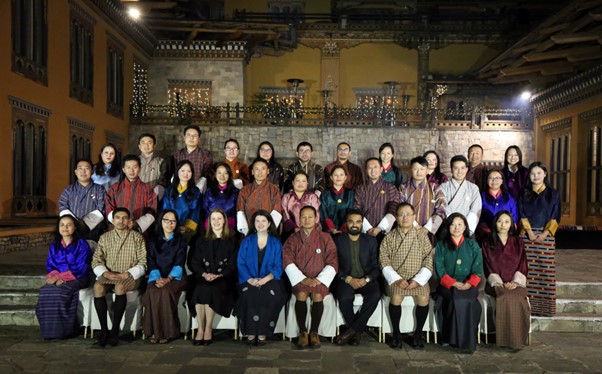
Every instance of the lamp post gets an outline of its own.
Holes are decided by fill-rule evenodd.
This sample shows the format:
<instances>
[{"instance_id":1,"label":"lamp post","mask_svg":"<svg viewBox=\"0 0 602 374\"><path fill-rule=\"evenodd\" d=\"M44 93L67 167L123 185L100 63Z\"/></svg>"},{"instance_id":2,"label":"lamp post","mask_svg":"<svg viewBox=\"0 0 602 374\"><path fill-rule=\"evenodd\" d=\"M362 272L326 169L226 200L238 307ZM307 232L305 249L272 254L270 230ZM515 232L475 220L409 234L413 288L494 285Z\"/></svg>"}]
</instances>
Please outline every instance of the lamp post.
<instances>
[{"instance_id":1,"label":"lamp post","mask_svg":"<svg viewBox=\"0 0 602 374\"><path fill-rule=\"evenodd\" d=\"M287 79L287 82L291 84L293 89L291 112L291 117L293 118L297 118L297 113L300 108L301 101L299 100L297 96L299 85L305 81L303 79L295 78L289 78L291 79Z\"/></svg>"},{"instance_id":2,"label":"lamp post","mask_svg":"<svg viewBox=\"0 0 602 374\"><path fill-rule=\"evenodd\" d=\"M388 89L387 95L385 97L385 104L387 103L387 98L391 99L390 100L390 109L385 109L385 105L383 105L383 109L386 110L385 113L385 119L389 121L389 125L392 127L396 125L395 112L395 106L396 102L395 97L396 97L395 93L395 89L399 82L395 81L388 81L384 82Z\"/></svg>"}]
</instances>

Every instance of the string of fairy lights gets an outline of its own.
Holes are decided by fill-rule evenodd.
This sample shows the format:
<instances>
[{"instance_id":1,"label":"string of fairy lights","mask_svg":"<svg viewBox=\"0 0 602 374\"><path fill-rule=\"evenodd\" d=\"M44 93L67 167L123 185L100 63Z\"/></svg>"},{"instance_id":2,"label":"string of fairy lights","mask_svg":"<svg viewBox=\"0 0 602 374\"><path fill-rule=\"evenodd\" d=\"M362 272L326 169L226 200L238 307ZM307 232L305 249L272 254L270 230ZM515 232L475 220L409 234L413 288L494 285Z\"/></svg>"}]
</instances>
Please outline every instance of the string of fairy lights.
<instances>
[{"instance_id":1,"label":"string of fairy lights","mask_svg":"<svg viewBox=\"0 0 602 374\"><path fill-rule=\"evenodd\" d=\"M134 72L133 77L133 90L132 101L130 102L130 106L132 114L137 117L141 117L146 116L148 107L148 68L147 68L135 61L133 65Z\"/></svg>"}]
</instances>

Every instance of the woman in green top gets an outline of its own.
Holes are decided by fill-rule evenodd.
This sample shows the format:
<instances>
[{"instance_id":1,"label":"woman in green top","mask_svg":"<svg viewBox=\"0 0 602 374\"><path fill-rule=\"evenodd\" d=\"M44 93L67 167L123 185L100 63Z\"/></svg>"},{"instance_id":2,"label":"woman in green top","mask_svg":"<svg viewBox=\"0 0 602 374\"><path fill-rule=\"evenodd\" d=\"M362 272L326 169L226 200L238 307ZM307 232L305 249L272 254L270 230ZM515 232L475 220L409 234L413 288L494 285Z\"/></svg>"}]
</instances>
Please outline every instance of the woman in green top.
<instances>
[{"instance_id":1,"label":"woman in green top","mask_svg":"<svg viewBox=\"0 0 602 374\"><path fill-rule=\"evenodd\" d=\"M452 345L471 353L475 351L479 324L481 313L481 306L477 299L478 295L478 286L481 280L482 268L482 252L476 241L470 238L467 220L461 213L453 213L448 217L443 225L443 233L442 240L437 243L435 258L435 269L440 282L435 297L438 323L441 329L443 345Z\"/></svg>"}]
</instances>

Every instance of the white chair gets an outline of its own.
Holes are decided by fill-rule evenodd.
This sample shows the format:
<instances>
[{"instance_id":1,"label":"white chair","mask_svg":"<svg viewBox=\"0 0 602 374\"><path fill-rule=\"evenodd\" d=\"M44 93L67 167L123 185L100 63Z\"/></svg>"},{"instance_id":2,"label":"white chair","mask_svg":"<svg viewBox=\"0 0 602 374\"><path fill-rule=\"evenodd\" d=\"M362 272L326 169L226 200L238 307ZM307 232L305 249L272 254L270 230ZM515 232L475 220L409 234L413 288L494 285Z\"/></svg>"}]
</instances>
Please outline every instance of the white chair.
<instances>
[{"instance_id":1,"label":"white chair","mask_svg":"<svg viewBox=\"0 0 602 374\"><path fill-rule=\"evenodd\" d=\"M82 289L79 292L79 299L77 311L78 319L80 326L84 326L84 338L87 338L88 333L91 323L91 317L93 306L94 293L92 287L88 288Z\"/></svg>"},{"instance_id":2,"label":"white chair","mask_svg":"<svg viewBox=\"0 0 602 374\"><path fill-rule=\"evenodd\" d=\"M382 343L382 334L383 306L382 297L378 303L376 309L370 317L366 325L370 327L378 328L378 341ZM355 294L353 305L353 309L356 314L363 304L363 296L360 294ZM345 324L346 322L339 308L337 306L337 335L339 332L339 327Z\"/></svg>"},{"instance_id":3,"label":"white chair","mask_svg":"<svg viewBox=\"0 0 602 374\"><path fill-rule=\"evenodd\" d=\"M331 338L335 338L337 331L337 317L338 309L334 297L329 293L323 300L324 306L324 310L318 330L318 335ZM294 307L296 302L295 296L291 294L291 298L288 304L286 319L285 335L290 340L299 336L299 329L297 323ZM311 320L311 300L308 296L307 302L308 310L306 321L306 326L310 326Z\"/></svg>"},{"instance_id":4,"label":"white chair","mask_svg":"<svg viewBox=\"0 0 602 374\"><path fill-rule=\"evenodd\" d=\"M414 332L416 324L415 311L416 303L415 305L414 297L409 296L405 296L401 304L402 312L400 323L400 333L407 333ZM388 306L390 302L390 297L385 296L381 299L383 315L382 322L382 341L384 341L384 334L392 332L391 321ZM434 304L433 300L429 300L429 315L427 318L423 327L423 332L427 332L427 343L430 343L430 336L429 332L435 332L439 329L433 330L432 323L435 319L434 314ZM435 343L438 341L435 333Z\"/></svg>"},{"instance_id":5,"label":"white chair","mask_svg":"<svg viewBox=\"0 0 602 374\"><path fill-rule=\"evenodd\" d=\"M229 330L234 330L234 339L237 340L238 338L238 320L235 316L231 315L229 317L225 317L218 314L215 314L212 325L212 329ZM194 339L195 332L198 328L198 322L196 318L191 316L191 329L191 339Z\"/></svg>"},{"instance_id":6,"label":"white chair","mask_svg":"<svg viewBox=\"0 0 602 374\"><path fill-rule=\"evenodd\" d=\"M142 311L142 307L141 296L138 290L128 291L126 295L127 299L127 303L124 315L121 322L120 327L120 331L132 332L134 337L136 336L136 332L141 329ZM112 303L114 302L115 294L111 292L106 295L107 299L108 313L108 328L112 330ZM93 339L93 330L98 330L101 328L95 308L93 306L91 316L91 330L92 328L91 336Z\"/></svg>"},{"instance_id":7,"label":"white chair","mask_svg":"<svg viewBox=\"0 0 602 374\"><path fill-rule=\"evenodd\" d=\"M184 339L187 340L187 334L191 329L191 316L190 312L188 308L186 296L187 296L186 291L182 291L179 299L177 305L177 310L178 318L180 325L180 332L184 334Z\"/></svg>"}]
</instances>

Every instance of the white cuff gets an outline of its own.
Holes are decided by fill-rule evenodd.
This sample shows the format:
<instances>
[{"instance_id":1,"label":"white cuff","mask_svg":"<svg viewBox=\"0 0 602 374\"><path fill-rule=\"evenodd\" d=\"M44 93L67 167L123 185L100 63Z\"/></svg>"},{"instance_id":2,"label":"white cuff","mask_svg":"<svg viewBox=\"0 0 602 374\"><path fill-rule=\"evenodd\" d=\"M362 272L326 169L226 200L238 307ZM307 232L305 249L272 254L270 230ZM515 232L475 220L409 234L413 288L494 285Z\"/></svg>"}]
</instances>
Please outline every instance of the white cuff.
<instances>
[{"instance_id":1,"label":"white cuff","mask_svg":"<svg viewBox=\"0 0 602 374\"><path fill-rule=\"evenodd\" d=\"M205 177L201 177L197 183L196 184L196 185L199 189L201 193L205 193L207 185L207 180Z\"/></svg>"},{"instance_id":2,"label":"white cuff","mask_svg":"<svg viewBox=\"0 0 602 374\"><path fill-rule=\"evenodd\" d=\"M99 265L95 267L94 267L93 271L97 278L101 276L105 272L109 271L107 267L104 265Z\"/></svg>"},{"instance_id":3,"label":"white cuff","mask_svg":"<svg viewBox=\"0 0 602 374\"><path fill-rule=\"evenodd\" d=\"M70 215L74 217L75 217L74 213L70 210L68 209L67 209L60 211L59 216L59 217L63 217L65 215Z\"/></svg>"},{"instance_id":4,"label":"white cuff","mask_svg":"<svg viewBox=\"0 0 602 374\"><path fill-rule=\"evenodd\" d=\"M503 282L501 278L498 274L494 273L491 273L487 279L487 283L492 287L494 287L494 285L498 283L503 284Z\"/></svg>"},{"instance_id":5,"label":"white cuff","mask_svg":"<svg viewBox=\"0 0 602 374\"><path fill-rule=\"evenodd\" d=\"M427 220L423 227L429 231L431 233L433 233L433 219L432 217Z\"/></svg>"},{"instance_id":6,"label":"white cuff","mask_svg":"<svg viewBox=\"0 0 602 374\"><path fill-rule=\"evenodd\" d=\"M96 226L104 220L104 216L102 214L99 210L94 210L86 215L82 220L87 225L90 230L94 229Z\"/></svg>"},{"instance_id":7,"label":"white cuff","mask_svg":"<svg viewBox=\"0 0 602 374\"><path fill-rule=\"evenodd\" d=\"M475 231L479 221L479 218L475 213L471 212L466 216L471 236Z\"/></svg>"},{"instance_id":8,"label":"white cuff","mask_svg":"<svg viewBox=\"0 0 602 374\"><path fill-rule=\"evenodd\" d=\"M320 198L322 191L318 190L315 190L314 192L318 198Z\"/></svg>"},{"instance_id":9,"label":"white cuff","mask_svg":"<svg viewBox=\"0 0 602 374\"><path fill-rule=\"evenodd\" d=\"M246 236L248 234L249 228L247 221L247 220L243 211L238 211L237 214L237 230L241 233Z\"/></svg>"},{"instance_id":10,"label":"white cuff","mask_svg":"<svg viewBox=\"0 0 602 374\"><path fill-rule=\"evenodd\" d=\"M144 276L145 272L146 272L144 267L141 265L135 265L135 266L127 270L132 276L132 278L136 280Z\"/></svg>"},{"instance_id":11,"label":"white cuff","mask_svg":"<svg viewBox=\"0 0 602 374\"><path fill-rule=\"evenodd\" d=\"M332 266L328 265L326 265L316 278L318 280L324 285L327 287L330 287L330 285L336 275L336 271L335 270Z\"/></svg>"},{"instance_id":12,"label":"white cuff","mask_svg":"<svg viewBox=\"0 0 602 374\"><path fill-rule=\"evenodd\" d=\"M382 269L382 273L385 279L390 286L392 284L403 278L390 266L386 266L386 267Z\"/></svg>"},{"instance_id":13,"label":"white cuff","mask_svg":"<svg viewBox=\"0 0 602 374\"><path fill-rule=\"evenodd\" d=\"M233 182L234 186L238 189L242 189L243 185L243 183L242 179L234 179Z\"/></svg>"},{"instance_id":14,"label":"white cuff","mask_svg":"<svg viewBox=\"0 0 602 374\"><path fill-rule=\"evenodd\" d=\"M270 214L274 222L275 228L278 228L282 220L282 214L274 210L272 210L272 212Z\"/></svg>"},{"instance_id":15,"label":"white cuff","mask_svg":"<svg viewBox=\"0 0 602 374\"><path fill-rule=\"evenodd\" d=\"M373 228L373 227L366 218L366 217L363 218L362 229L362 233L366 233L369 230Z\"/></svg>"},{"instance_id":16,"label":"white cuff","mask_svg":"<svg viewBox=\"0 0 602 374\"><path fill-rule=\"evenodd\" d=\"M417 221L415 219L413 222L413 227L419 227L419 225Z\"/></svg>"},{"instance_id":17,"label":"white cuff","mask_svg":"<svg viewBox=\"0 0 602 374\"><path fill-rule=\"evenodd\" d=\"M155 221L155 217L152 214L148 213L139 218L136 222L141 232L145 232L153 223Z\"/></svg>"},{"instance_id":18,"label":"white cuff","mask_svg":"<svg viewBox=\"0 0 602 374\"><path fill-rule=\"evenodd\" d=\"M109 223L113 224L113 211L111 211L107 216L107 221L108 219Z\"/></svg>"},{"instance_id":19,"label":"white cuff","mask_svg":"<svg viewBox=\"0 0 602 374\"><path fill-rule=\"evenodd\" d=\"M413 277L413 280L417 282L420 286L424 286L429 280L432 276L432 272L428 269L424 267L422 267L418 273Z\"/></svg>"},{"instance_id":20,"label":"white cuff","mask_svg":"<svg viewBox=\"0 0 602 374\"><path fill-rule=\"evenodd\" d=\"M392 214L388 213L384 217L380 222L378 226L385 234L389 232L395 222L395 218Z\"/></svg>"},{"instance_id":21,"label":"white cuff","mask_svg":"<svg viewBox=\"0 0 602 374\"><path fill-rule=\"evenodd\" d=\"M290 263L284 270L287 275L292 286L296 285L305 279L306 277L298 268L294 263Z\"/></svg>"},{"instance_id":22,"label":"white cuff","mask_svg":"<svg viewBox=\"0 0 602 374\"><path fill-rule=\"evenodd\" d=\"M157 185L154 187L154 191L157 196L157 201L159 201L163 198L165 189L162 185Z\"/></svg>"},{"instance_id":23,"label":"white cuff","mask_svg":"<svg viewBox=\"0 0 602 374\"><path fill-rule=\"evenodd\" d=\"M514 282L521 287L526 287L526 276L523 274L517 271L514 275L513 278L513 282Z\"/></svg>"}]
</instances>

